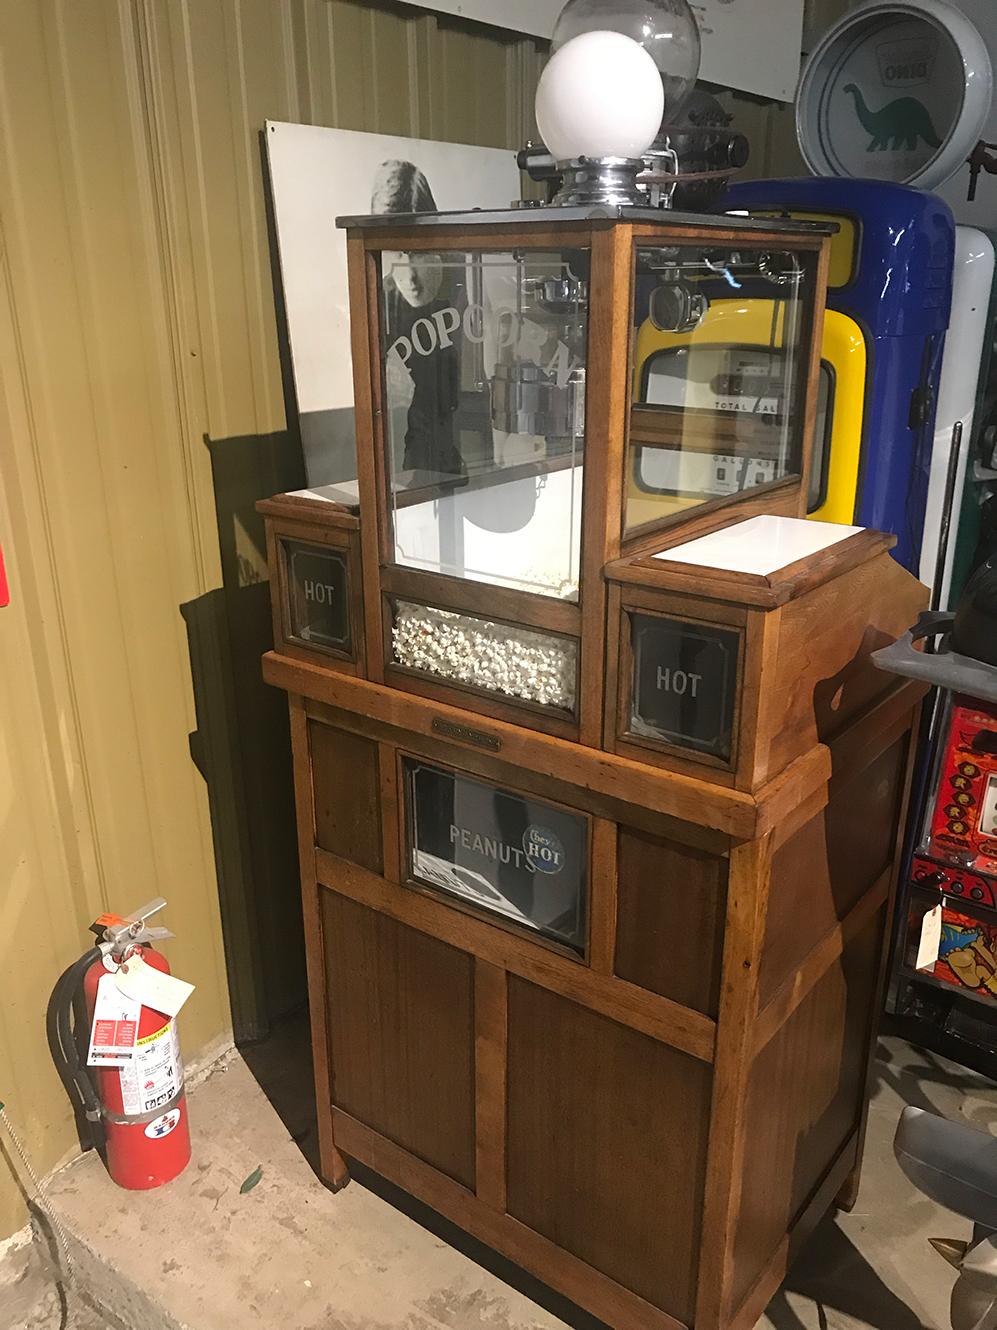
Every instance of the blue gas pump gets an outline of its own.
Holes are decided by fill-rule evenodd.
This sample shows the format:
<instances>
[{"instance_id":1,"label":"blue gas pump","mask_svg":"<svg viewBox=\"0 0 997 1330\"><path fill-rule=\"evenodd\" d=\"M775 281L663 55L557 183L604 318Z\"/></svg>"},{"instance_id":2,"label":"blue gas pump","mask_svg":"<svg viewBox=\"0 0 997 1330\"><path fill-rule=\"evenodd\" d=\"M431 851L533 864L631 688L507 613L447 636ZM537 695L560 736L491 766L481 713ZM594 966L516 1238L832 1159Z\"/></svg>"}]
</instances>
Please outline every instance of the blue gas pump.
<instances>
[{"instance_id":1,"label":"blue gas pump","mask_svg":"<svg viewBox=\"0 0 997 1330\"><path fill-rule=\"evenodd\" d=\"M871 180L802 178L747 182L733 186L722 201L724 209L838 221L841 228L833 243L827 306L854 321L866 344L865 406L861 425L852 441L836 445L856 447L859 465L851 469L828 467L828 475L854 477L854 494L844 495L856 524L892 532L898 537L894 557L912 572L918 573L929 484L936 409L944 343L950 317L956 228L950 208L937 197L907 186Z\"/></svg>"}]
</instances>

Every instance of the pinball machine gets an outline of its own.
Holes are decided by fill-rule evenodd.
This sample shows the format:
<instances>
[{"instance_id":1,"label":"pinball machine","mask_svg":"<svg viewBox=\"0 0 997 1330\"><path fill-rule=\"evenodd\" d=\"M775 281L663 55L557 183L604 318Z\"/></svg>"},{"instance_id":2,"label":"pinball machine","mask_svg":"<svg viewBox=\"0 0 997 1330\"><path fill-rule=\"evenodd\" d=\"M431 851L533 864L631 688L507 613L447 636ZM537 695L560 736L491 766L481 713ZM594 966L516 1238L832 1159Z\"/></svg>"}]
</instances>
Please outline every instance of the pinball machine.
<instances>
[{"instance_id":1,"label":"pinball machine","mask_svg":"<svg viewBox=\"0 0 997 1330\"><path fill-rule=\"evenodd\" d=\"M997 702L949 692L940 703L935 765L907 875L906 920L895 965L890 1004L898 1029L993 1076L997 1075L997 733Z\"/></svg>"}]
</instances>

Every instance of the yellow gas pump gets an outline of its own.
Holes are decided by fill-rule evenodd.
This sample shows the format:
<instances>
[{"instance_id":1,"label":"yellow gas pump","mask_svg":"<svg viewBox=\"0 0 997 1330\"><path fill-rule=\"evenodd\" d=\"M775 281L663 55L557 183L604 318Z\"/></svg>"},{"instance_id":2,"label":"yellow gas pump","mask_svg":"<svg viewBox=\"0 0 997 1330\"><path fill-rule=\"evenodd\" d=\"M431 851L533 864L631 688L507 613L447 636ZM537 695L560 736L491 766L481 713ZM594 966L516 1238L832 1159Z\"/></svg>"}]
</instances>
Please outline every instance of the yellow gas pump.
<instances>
[{"instance_id":1,"label":"yellow gas pump","mask_svg":"<svg viewBox=\"0 0 997 1330\"><path fill-rule=\"evenodd\" d=\"M661 332L648 318L637 331L635 354L634 403L668 405L741 413L779 413L781 401L766 394L776 379L765 376L764 365L784 349L783 304L769 298L714 299L692 332ZM821 363L821 377L810 488L809 516L815 520L849 524L854 520L862 437L867 361L865 338L855 320L830 309L825 316ZM640 437L632 438L629 510L636 522L650 521L675 508L669 477L656 472L654 448L643 448ZM757 470L750 484L764 483L767 459L746 455L743 447L728 456L719 440L709 454L690 455L703 473L704 493L723 493L746 486L749 467ZM695 347L698 371L694 377L688 373L689 352Z\"/></svg>"}]
</instances>

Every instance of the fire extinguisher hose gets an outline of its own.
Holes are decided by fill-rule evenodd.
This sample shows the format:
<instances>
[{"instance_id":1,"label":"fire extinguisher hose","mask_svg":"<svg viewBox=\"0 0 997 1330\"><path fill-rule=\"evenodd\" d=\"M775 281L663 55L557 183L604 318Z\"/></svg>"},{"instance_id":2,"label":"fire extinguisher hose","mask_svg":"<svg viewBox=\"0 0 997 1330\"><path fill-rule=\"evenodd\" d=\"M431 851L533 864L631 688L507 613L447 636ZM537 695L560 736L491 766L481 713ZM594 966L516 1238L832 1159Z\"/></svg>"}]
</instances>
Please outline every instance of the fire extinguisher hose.
<instances>
[{"instance_id":1,"label":"fire extinguisher hose","mask_svg":"<svg viewBox=\"0 0 997 1330\"><path fill-rule=\"evenodd\" d=\"M71 964L56 983L49 1006L51 1051L61 1078L68 1089L72 1088L81 1103L86 1119L94 1125L101 1121L101 1106L92 1082L81 1060L72 1025L73 1004L84 975L93 963L101 959L103 953L100 947L94 947Z\"/></svg>"}]
</instances>

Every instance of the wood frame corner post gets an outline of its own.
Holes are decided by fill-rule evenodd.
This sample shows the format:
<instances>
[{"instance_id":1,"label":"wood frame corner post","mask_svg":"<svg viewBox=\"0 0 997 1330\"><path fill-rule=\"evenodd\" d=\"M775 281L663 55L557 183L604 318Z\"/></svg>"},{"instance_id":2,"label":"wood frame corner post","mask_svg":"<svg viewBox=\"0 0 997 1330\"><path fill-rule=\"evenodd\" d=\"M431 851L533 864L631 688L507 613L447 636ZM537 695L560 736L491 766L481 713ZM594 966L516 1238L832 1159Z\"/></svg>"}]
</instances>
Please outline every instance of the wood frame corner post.
<instances>
[{"instance_id":1,"label":"wood frame corner post","mask_svg":"<svg viewBox=\"0 0 997 1330\"><path fill-rule=\"evenodd\" d=\"M316 944L306 947L306 967L315 1083L321 1174L334 1193L350 1183L350 1174L346 1162L336 1145L332 1115L333 1079L327 1022L328 999L325 978L324 950L322 943L323 930L316 865L314 804L308 724L304 698L291 694L289 698L298 845L300 867L304 932L316 939Z\"/></svg>"},{"instance_id":2,"label":"wood frame corner post","mask_svg":"<svg viewBox=\"0 0 997 1330\"><path fill-rule=\"evenodd\" d=\"M593 228L590 289L599 293L589 310L588 350L584 456L583 524L581 562L582 634L580 676L580 742L588 747L599 747L602 737L607 619L607 587L603 576L606 563L619 556L621 537L620 522L625 454L628 434L627 417L630 399L631 332L634 267L632 226L617 224L609 228Z\"/></svg>"},{"instance_id":3,"label":"wood frame corner post","mask_svg":"<svg viewBox=\"0 0 997 1330\"><path fill-rule=\"evenodd\" d=\"M387 536L384 527L386 516L386 485L383 473L382 435L384 422L378 352L379 337L374 254L367 248L363 235L347 234L347 260L351 324L351 347L355 396L356 454L359 498L363 518L360 533L364 620L363 624L367 677L380 683L384 677L384 640L381 607L380 576Z\"/></svg>"},{"instance_id":4,"label":"wood frame corner post","mask_svg":"<svg viewBox=\"0 0 997 1330\"><path fill-rule=\"evenodd\" d=\"M759 965L765 926L775 833L769 831L762 838L733 845L729 855L724 952L708 1145L696 1330L724 1330L730 1323L733 1295L733 1250L740 1208L745 1144L745 1114L748 1080L753 1055L754 1023L758 1008Z\"/></svg>"}]
</instances>

